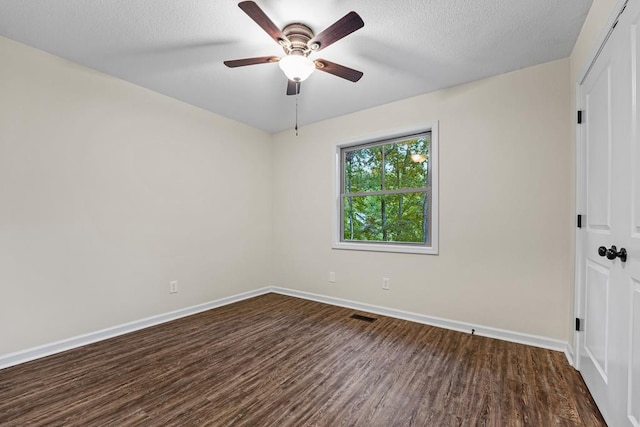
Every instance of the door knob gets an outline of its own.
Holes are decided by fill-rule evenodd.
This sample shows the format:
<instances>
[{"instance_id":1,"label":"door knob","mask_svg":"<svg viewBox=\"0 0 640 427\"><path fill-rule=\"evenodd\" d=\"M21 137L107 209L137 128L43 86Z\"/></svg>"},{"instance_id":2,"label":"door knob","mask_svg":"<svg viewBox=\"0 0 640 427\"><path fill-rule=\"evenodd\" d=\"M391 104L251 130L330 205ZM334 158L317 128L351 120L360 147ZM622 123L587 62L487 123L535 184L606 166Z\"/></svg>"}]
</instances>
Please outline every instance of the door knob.
<instances>
[{"instance_id":1,"label":"door knob","mask_svg":"<svg viewBox=\"0 0 640 427\"><path fill-rule=\"evenodd\" d=\"M621 262L626 262L627 258L627 252L625 248L621 248L619 252L616 246L612 244L611 248L607 249L607 248L601 245L598 249L598 254L603 257L606 256L608 260L613 260L618 257L620 258Z\"/></svg>"}]
</instances>

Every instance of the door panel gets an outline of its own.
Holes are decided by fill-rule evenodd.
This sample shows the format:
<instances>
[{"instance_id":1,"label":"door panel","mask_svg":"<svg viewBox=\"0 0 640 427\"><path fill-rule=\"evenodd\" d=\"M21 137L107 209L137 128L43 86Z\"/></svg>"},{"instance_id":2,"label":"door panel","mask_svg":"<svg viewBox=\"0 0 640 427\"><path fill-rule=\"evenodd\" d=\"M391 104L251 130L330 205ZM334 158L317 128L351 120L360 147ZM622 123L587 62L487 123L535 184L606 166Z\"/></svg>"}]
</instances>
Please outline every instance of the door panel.
<instances>
[{"instance_id":1,"label":"door panel","mask_svg":"<svg viewBox=\"0 0 640 427\"><path fill-rule=\"evenodd\" d=\"M628 415L634 426L640 426L640 276L636 279L632 280L631 315L632 322L630 338L629 377Z\"/></svg>"},{"instance_id":2,"label":"door panel","mask_svg":"<svg viewBox=\"0 0 640 427\"><path fill-rule=\"evenodd\" d=\"M603 381L607 383L608 361L608 353L607 355L609 333L608 329L609 321L609 314L608 310L609 304L609 271L604 267L591 261L587 261L586 282L586 317L589 322L588 328L585 328L585 349L588 356L600 375Z\"/></svg>"},{"instance_id":3,"label":"door panel","mask_svg":"<svg viewBox=\"0 0 640 427\"><path fill-rule=\"evenodd\" d=\"M586 129L587 167L587 224L590 229L606 232L610 231L611 167L611 66L610 61L603 58L603 63L599 65L598 74L593 78L585 89L586 107L587 116L585 125Z\"/></svg>"},{"instance_id":4,"label":"door panel","mask_svg":"<svg viewBox=\"0 0 640 427\"><path fill-rule=\"evenodd\" d=\"M637 87L640 82L640 43L640 14L633 18L631 29L631 44L632 66L632 88L636 90L633 94L634 100L632 107L632 147L631 159L632 157L631 178L632 220L632 233L634 238L640 238L640 133L638 112L638 107L640 104L640 89Z\"/></svg>"}]
</instances>

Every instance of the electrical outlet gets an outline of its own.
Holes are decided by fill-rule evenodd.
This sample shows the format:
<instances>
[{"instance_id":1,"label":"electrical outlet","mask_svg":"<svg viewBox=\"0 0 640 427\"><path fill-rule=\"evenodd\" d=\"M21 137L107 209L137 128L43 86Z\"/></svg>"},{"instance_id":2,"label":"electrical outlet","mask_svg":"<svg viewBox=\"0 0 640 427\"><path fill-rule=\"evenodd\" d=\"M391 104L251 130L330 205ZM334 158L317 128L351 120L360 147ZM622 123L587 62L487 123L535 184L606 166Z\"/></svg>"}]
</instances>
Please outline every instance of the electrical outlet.
<instances>
[{"instance_id":1,"label":"electrical outlet","mask_svg":"<svg viewBox=\"0 0 640 427\"><path fill-rule=\"evenodd\" d=\"M336 282L336 276L335 272L330 272L329 275L329 282L334 283Z\"/></svg>"},{"instance_id":2,"label":"electrical outlet","mask_svg":"<svg viewBox=\"0 0 640 427\"><path fill-rule=\"evenodd\" d=\"M383 278L382 281L382 289L387 290L391 289L390 288L390 279L388 278Z\"/></svg>"},{"instance_id":3,"label":"electrical outlet","mask_svg":"<svg viewBox=\"0 0 640 427\"><path fill-rule=\"evenodd\" d=\"M177 293L178 291L178 282L177 280L175 281L170 281L169 286L169 293L172 294Z\"/></svg>"}]
</instances>

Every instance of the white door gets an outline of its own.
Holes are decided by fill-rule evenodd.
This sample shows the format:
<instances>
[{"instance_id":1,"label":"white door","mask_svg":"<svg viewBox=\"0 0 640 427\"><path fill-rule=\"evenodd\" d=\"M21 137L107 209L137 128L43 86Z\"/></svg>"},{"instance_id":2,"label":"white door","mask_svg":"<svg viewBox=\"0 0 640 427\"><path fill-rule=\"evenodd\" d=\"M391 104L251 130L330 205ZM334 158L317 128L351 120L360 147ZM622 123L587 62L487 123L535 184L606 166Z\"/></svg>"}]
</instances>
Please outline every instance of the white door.
<instances>
[{"instance_id":1,"label":"white door","mask_svg":"<svg viewBox=\"0 0 640 427\"><path fill-rule=\"evenodd\" d=\"M628 356L626 360L627 388L626 413L631 425L640 426L640 0L632 0L628 6L628 20L630 24L626 28L625 34L630 43L632 94L631 123L629 145L623 151L628 157L625 163L630 169L625 174L629 180L629 184L625 187L628 191L625 198L628 203L624 205L623 220L626 226L622 234L621 244L625 247L628 253L628 259L622 270L622 278L623 288L627 291L629 311L628 316Z\"/></svg>"},{"instance_id":2,"label":"white door","mask_svg":"<svg viewBox=\"0 0 640 427\"><path fill-rule=\"evenodd\" d=\"M579 177L579 210L586 215L578 237L579 314L583 321L582 331L578 335L578 368L608 424L612 426L640 426L640 153L639 134L640 114L636 106L640 99L640 72L638 60L640 56L640 0L630 0L595 62L580 85L580 100L584 120L580 128L580 159L582 173ZM623 254L626 249L626 262Z\"/></svg>"}]
</instances>

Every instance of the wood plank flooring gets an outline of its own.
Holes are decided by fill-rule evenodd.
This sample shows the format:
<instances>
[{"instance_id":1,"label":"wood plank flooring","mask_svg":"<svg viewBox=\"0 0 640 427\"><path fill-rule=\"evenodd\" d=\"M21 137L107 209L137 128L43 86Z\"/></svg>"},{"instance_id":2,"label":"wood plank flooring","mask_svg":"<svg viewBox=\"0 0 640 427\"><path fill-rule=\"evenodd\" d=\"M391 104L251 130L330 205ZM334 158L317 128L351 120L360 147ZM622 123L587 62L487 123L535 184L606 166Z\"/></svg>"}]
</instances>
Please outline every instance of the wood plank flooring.
<instances>
[{"instance_id":1,"label":"wood plank flooring","mask_svg":"<svg viewBox=\"0 0 640 427\"><path fill-rule=\"evenodd\" d=\"M578 372L568 365L565 354L360 312L377 319L373 322L349 318L355 311L276 294L269 294L0 371L0 426L426 426L605 426Z\"/></svg>"}]
</instances>

